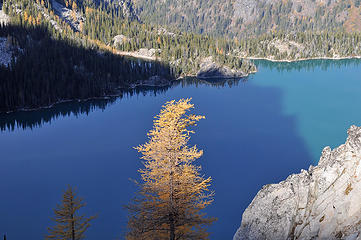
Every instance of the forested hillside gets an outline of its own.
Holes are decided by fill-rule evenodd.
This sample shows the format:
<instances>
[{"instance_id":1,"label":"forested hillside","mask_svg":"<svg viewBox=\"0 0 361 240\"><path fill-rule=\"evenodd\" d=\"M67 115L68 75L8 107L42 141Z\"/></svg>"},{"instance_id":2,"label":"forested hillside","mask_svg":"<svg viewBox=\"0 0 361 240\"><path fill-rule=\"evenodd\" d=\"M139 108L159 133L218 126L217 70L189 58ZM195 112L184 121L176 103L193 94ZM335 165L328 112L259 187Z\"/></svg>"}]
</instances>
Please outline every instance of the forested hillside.
<instances>
[{"instance_id":1,"label":"forested hillside","mask_svg":"<svg viewBox=\"0 0 361 240\"><path fill-rule=\"evenodd\" d=\"M11 18L10 24L0 27L0 37L6 40L6 49L12 49L14 54L13 59L9 65L0 65L0 111L8 111L25 108L26 109L49 105L66 100L77 99L84 99L107 96L116 93L117 89L145 85L163 86L179 76L195 75L200 67L203 59L211 56L214 61L222 65L241 70L243 76L254 70L254 65L248 61L229 54L218 47L218 40L210 37L189 33L169 33L165 29L142 23L130 13L130 5L115 3L95 3L91 1L69 1L39 0L35 1L27 0L5 0L4 5L4 10ZM133 51L143 50L142 48L155 54L147 60L131 58L124 56ZM120 36L127 35L122 41L116 41Z\"/></svg>"},{"instance_id":2,"label":"forested hillside","mask_svg":"<svg viewBox=\"0 0 361 240\"><path fill-rule=\"evenodd\" d=\"M135 0L136 8L139 13L141 18L151 22L163 25L169 25L175 28L202 33L210 33L218 35L223 34L230 36L246 37L250 34L260 34L278 31L296 32L305 31L321 31L325 30L340 31L345 30L348 32L361 31L361 0L280 0L199 0Z\"/></svg>"},{"instance_id":3,"label":"forested hillside","mask_svg":"<svg viewBox=\"0 0 361 240\"><path fill-rule=\"evenodd\" d=\"M127 88L152 76L157 75L167 79L172 79L173 77L168 66L158 62L137 61L105 52L100 55L97 50L84 47L75 42L65 39L53 39L44 27L20 26L8 26L0 29L0 36L11 34L10 40L19 47L21 52L18 58L13 60L9 67L0 66L0 111L8 111L23 108L36 108L42 106L47 106L61 101L75 99L85 99L116 94L118 88Z\"/></svg>"},{"instance_id":4,"label":"forested hillside","mask_svg":"<svg viewBox=\"0 0 361 240\"><path fill-rule=\"evenodd\" d=\"M141 6L141 2L124 1L62 0L4 0L3 9L11 18L9 25L0 27L0 39L3 46L5 42L7 51L13 53L13 58L8 65L0 65L0 101L0 111L8 111L23 108L34 108L72 99L84 99L107 96L116 93L120 88L124 89L142 85L163 86L169 84L172 79L187 76L211 77L218 76L232 77L246 76L256 70L255 65L247 59L258 58L288 61L317 58L348 58L361 57L361 33L354 28L351 33L342 30L347 25L337 25L335 21L323 21L318 25L308 18L308 24L315 23L311 26L316 29L324 27L324 31L311 31L310 25L305 25L296 32L290 31L303 25L296 24L287 26L280 23L290 24L294 21L279 21L271 33L243 37L215 36L205 33L201 34L157 25L149 18L143 15L145 10ZM291 12L294 6L291 1L282 1L275 12L270 8L269 15L261 14L265 20L278 15L280 20L286 12ZM350 7L342 8L339 2L330 1L322 8L331 7L335 10L360 8L358 1L351 2ZM210 28L218 26L226 5L218 5L220 10L209 24ZM258 32L256 27L251 28L252 24L258 21L256 17L251 21L250 15L242 15L239 6L237 16L248 16L248 26L258 33L267 32L266 28ZM243 1L249 8L258 7L265 10L273 0L269 0L266 5L258 6L259 1L252 2ZM207 9L213 9L212 1L202 2L207 5ZM171 1L165 1L162 6L170 8ZM299 8L298 13L311 12L305 8ZM267 21L262 20L260 26L271 26ZM196 20L192 20L194 26L202 26L203 22L197 24ZM202 6L194 5L192 9L202 10ZM319 15L316 10L316 15L326 17L330 12ZM189 11L187 17L198 16ZM171 10L162 12L176 13L176 8ZM153 7L160 6L152 0ZM206 19L214 15L206 13ZM228 6L233 8L237 1ZM135 11L136 7L140 13L140 17ZM309 4L317 4L316 0ZM280 31L285 27L288 31Z\"/></svg>"},{"instance_id":5,"label":"forested hillside","mask_svg":"<svg viewBox=\"0 0 361 240\"><path fill-rule=\"evenodd\" d=\"M174 75L166 63L155 61L150 62L117 55L101 49L98 45L74 32L65 22L49 20L53 10L48 11L49 2L42 1L34 5L32 1L22 1L14 2L6 1L4 9L11 17L11 23L0 27L0 37L6 38L8 48L13 49L14 55L10 65L0 65L0 111L10 111L18 109L28 109L51 105L58 102L75 99L84 99L107 96L118 93L117 89L130 87L139 84L154 76L159 76L150 83L154 84L163 79L173 79Z\"/></svg>"}]
</instances>

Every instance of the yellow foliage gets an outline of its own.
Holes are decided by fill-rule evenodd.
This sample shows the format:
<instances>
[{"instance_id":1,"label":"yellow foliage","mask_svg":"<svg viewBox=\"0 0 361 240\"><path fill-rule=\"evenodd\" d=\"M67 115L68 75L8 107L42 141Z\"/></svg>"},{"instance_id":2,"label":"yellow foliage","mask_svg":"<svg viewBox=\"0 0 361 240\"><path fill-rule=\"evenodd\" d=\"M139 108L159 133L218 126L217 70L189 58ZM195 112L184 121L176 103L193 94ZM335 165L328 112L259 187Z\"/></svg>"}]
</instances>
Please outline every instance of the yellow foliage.
<instances>
[{"instance_id":1,"label":"yellow foliage","mask_svg":"<svg viewBox=\"0 0 361 240\"><path fill-rule=\"evenodd\" d=\"M75 1L72 3L72 9L75 11L77 9L77 5Z\"/></svg>"},{"instance_id":2,"label":"yellow foliage","mask_svg":"<svg viewBox=\"0 0 361 240\"><path fill-rule=\"evenodd\" d=\"M24 15L24 21L27 21L28 19L28 14L25 10Z\"/></svg>"},{"instance_id":3,"label":"yellow foliage","mask_svg":"<svg viewBox=\"0 0 361 240\"><path fill-rule=\"evenodd\" d=\"M40 25L42 18L42 17L41 13L39 13L36 19L36 23L39 25Z\"/></svg>"},{"instance_id":4,"label":"yellow foliage","mask_svg":"<svg viewBox=\"0 0 361 240\"><path fill-rule=\"evenodd\" d=\"M195 132L187 129L192 126L196 126L198 121L205 118L204 116L188 114L186 113L195 107L190 103L190 99L182 99L180 100L167 102L163 107L159 115L155 117L153 128L148 134L149 139L148 142L135 148L142 154L141 160L144 160L144 168L139 170L142 180L140 195L141 199L137 200L135 204L128 207L132 215L128 223L130 230L127 236L127 240L136 239L158 240L165 239L206 239L208 235L203 228L205 225L213 223L214 219L205 217L200 211L213 202L213 192L209 191L211 178L204 179L200 173L201 167L193 165L194 161L203 155L203 151L198 149L197 146L189 147L190 134Z\"/></svg>"},{"instance_id":5,"label":"yellow foliage","mask_svg":"<svg viewBox=\"0 0 361 240\"><path fill-rule=\"evenodd\" d=\"M158 36L157 41L158 44L160 45L162 42L160 36Z\"/></svg>"},{"instance_id":6,"label":"yellow foliage","mask_svg":"<svg viewBox=\"0 0 361 240\"><path fill-rule=\"evenodd\" d=\"M222 48L219 53L222 55L223 53L223 48Z\"/></svg>"},{"instance_id":7,"label":"yellow foliage","mask_svg":"<svg viewBox=\"0 0 361 240\"><path fill-rule=\"evenodd\" d=\"M74 9L71 13L72 19L75 21L77 21L77 18L75 10Z\"/></svg>"},{"instance_id":8,"label":"yellow foliage","mask_svg":"<svg viewBox=\"0 0 361 240\"><path fill-rule=\"evenodd\" d=\"M33 23L33 19L31 15L30 15L28 19L28 23L31 25Z\"/></svg>"}]
</instances>

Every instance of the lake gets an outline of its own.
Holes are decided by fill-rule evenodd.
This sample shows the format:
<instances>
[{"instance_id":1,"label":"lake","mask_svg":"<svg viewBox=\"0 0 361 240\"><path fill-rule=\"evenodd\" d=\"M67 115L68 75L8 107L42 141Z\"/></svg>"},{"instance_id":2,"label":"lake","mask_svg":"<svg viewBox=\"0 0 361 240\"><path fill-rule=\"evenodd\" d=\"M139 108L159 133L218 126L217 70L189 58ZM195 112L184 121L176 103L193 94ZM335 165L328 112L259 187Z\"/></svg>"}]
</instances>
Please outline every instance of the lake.
<instances>
[{"instance_id":1,"label":"lake","mask_svg":"<svg viewBox=\"0 0 361 240\"><path fill-rule=\"evenodd\" d=\"M123 239L126 229L127 213L123 206L133 198L136 188L130 179L139 179L138 169L142 167L139 154L132 148L147 141L146 133L151 129L154 115L158 114L161 107L166 101L191 97L195 107L194 113L205 115L206 119L199 122L190 141L204 151L204 156L195 163L201 164L204 175L213 177L212 188L216 193L214 203L206 209L207 215L219 218L209 229L211 239L231 239L241 222L241 214L262 186L266 184L279 182L288 176L317 163L324 146L336 147L346 141L348 127L353 124L361 125L361 60L316 60L295 63L276 63L257 61L259 71L246 79L208 82L191 79L176 83L169 88L155 89L140 89L127 93L121 98L63 103L52 108L29 112L20 112L0 115L0 235L7 233L8 240L43 239L47 232L47 227L52 226L53 209L61 200L63 191L68 184L77 187L79 195L85 199L87 205L83 212L88 215L99 214L86 234L89 240Z\"/></svg>"}]
</instances>

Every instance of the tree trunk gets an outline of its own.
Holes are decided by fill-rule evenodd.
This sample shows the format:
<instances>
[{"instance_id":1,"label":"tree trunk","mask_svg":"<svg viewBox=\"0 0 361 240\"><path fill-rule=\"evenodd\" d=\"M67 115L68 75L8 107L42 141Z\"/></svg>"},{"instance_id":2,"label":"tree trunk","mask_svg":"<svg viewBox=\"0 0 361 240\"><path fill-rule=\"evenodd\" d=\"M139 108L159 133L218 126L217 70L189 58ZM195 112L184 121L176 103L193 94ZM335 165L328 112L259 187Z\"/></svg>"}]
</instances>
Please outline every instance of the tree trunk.
<instances>
[{"instance_id":1,"label":"tree trunk","mask_svg":"<svg viewBox=\"0 0 361 240\"><path fill-rule=\"evenodd\" d=\"M72 240L75 240L75 229L73 215L72 213L71 217L72 221Z\"/></svg>"},{"instance_id":2,"label":"tree trunk","mask_svg":"<svg viewBox=\"0 0 361 240\"><path fill-rule=\"evenodd\" d=\"M71 217L71 226L72 236L72 240L75 240L75 225L74 221L73 208L73 202L71 199L71 212L72 210Z\"/></svg>"},{"instance_id":3,"label":"tree trunk","mask_svg":"<svg viewBox=\"0 0 361 240\"><path fill-rule=\"evenodd\" d=\"M174 218L173 214L171 214L169 219L170 221L170 234L169 239L171 240L175 240L175 229Z\"/></svg>"},{"instance_id":4,"label":"tree trunk","mask_svg":"<svg viewBox=\"0 0 361 240\"><path fill-rule=\"evenodd\" d=\"M170 206L169 223L170 227L169 238L171 240L175 240L175 221L174 216L173 195L174 190L173 185L173 169L170 174Z\"/></svg>"}]
</instances>

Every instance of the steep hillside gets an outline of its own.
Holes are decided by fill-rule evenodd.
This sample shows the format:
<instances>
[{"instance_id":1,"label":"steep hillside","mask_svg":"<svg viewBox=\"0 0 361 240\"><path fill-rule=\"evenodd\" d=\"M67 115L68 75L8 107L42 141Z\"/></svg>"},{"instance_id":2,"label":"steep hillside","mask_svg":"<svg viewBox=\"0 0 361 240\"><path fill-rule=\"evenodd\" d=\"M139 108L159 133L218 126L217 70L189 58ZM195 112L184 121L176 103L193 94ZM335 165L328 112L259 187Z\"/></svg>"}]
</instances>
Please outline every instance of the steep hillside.
<instances>
[{"instance_id":1,"label":"steep hillside","mask_svg":"<svg viewBox=\"0 0 361 240\"><path fill-rule=\"evenodd\" d=\"M213 0L206 1L202 0L134 0L138 13L142 19L159 24L168 25L186 30L198 32L204 32L216 34L224 34L242 36L246 34L256 34L267 33L273 31L278 31L297 32L309 30L315 31L326 30L340 30L344 29L350 32L355 31L361 31L361 0L285 0L281 1L277 0L223 0L219 1Z\"/></svg>"}]
</instances>

